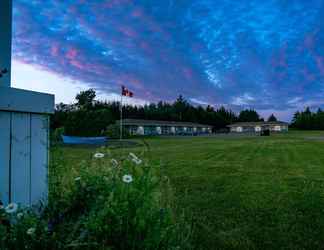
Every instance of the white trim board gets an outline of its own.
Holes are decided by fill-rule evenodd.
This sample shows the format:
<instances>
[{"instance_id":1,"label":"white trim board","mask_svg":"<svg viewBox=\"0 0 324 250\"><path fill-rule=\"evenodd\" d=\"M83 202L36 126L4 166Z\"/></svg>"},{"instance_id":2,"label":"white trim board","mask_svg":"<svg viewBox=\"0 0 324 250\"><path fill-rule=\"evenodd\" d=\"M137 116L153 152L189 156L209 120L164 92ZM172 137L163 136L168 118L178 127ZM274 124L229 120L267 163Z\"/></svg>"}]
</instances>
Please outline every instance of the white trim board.
<instances>
[{"instance_id":1,"label":"white trim board","mask_svg":"<svg viewBox=\"0 0 324 250\"><path fill-rule=\"evenodd\" d=\"M19 112L31 113L46 114L50 114L54 113L54 95L41 93L37 92L13 88L4 87L0 87L0 111Z\"/></svg>"}]
</instances>

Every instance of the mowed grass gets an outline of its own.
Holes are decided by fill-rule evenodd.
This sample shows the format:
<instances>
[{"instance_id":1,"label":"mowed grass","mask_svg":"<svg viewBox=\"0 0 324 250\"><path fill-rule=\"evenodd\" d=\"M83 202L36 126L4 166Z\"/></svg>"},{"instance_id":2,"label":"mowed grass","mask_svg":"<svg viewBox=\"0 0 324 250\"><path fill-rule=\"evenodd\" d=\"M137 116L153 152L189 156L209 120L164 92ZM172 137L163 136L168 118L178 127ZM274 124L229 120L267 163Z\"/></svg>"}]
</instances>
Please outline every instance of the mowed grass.
<instances>
[{"instance_id":1,"label":"mowed grass","mask_svg":"<svg viewBox=\"0 0 324 250\"><path fill-rule=\"evenodd\" d=\"M324 249L324 140L314 140L315 137L324 136L324 132L301 132L295 131L282 135L273 135L269 137L213 137L155 138L145 139L150 149L148 157L153 164L161 164L165 174L170 178L175 195L175 200L178 207L186 209L195 218L195 241L201 249ZM99 149L94 148L64 147L63 154L59 156L64 158L70 166L77 166L82 159L87 159ZM70 175L77 175L78 167L69 167L65 169L68 182ZM140 152L144 149L139 147L128 149L133 152Z\"/></svg>"}]
</instances>

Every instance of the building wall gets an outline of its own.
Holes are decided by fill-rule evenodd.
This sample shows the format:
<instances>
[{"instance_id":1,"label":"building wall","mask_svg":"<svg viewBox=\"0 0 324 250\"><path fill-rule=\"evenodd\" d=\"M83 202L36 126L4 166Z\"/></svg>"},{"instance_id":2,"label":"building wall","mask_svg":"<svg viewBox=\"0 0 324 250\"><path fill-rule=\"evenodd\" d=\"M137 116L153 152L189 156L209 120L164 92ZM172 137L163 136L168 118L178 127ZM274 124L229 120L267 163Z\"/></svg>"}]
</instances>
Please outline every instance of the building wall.
<instances>
[{"instance_id":1,"label":"building wall","mask_svg":"<svg viewBox=\"0 0 324 250\"><path fill-rule=\"evenodd\" d=\"M132 135L182 135L207 134L212 132L211 128L200 128L188 126L138 126L134 125L130 126L127 125L123 127Z\"/></svg>"},{"instance_id":2,"label":"building wall","mask_svg":"<svg viewBox=\"0 0 324 250\"><path fill-rule=\"evenodd\" d=\"M0 111L0 188L0 200L6 204L10 202L15 202L27 206L37 203L40 200L46 201L47 197L47 184L48 162L49 128L49 119L48 115L43 115L37 114Z\"/></svg>"},{"instance_id":3,"label":"building wall","mask_svg":"<svg viewBox=\"0 0 324 250\"><path fill-rule=\"evenodd\" d=\"M254 132L258 133L262 131L263 130L268 129L273 132L287 132L288 130L288 126L286 125L278 125L266 126L262 126L256 125L258 126L236 126L230 127L230 132L239 133L247 133Z\"/></svg>"}]
</instances>

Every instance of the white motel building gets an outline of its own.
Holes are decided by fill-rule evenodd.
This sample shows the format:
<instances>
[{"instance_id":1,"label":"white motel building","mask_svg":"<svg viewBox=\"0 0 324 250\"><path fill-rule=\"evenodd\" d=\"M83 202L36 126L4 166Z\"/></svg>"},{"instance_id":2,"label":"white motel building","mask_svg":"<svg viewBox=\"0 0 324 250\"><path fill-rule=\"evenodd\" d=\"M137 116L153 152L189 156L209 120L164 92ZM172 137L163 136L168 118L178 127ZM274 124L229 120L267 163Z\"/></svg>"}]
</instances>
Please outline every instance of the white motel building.
<instances>
[{"instance_id":1,"label":"white motel building","mask_svg":"<svg viewBox=\"0 0 324 250\"><path fill-rule=\"evenodd\" d=\"M199 124L188 122L161 121L151 120L128 119L124 119L122 122L123 129L127 131L132 135L195 135L208 134L212 133L212 126ZM120 121L117 121L117 124L120 124Z\"/></svg>"},{"instance_id":2,"label":"white motel building","mask_svg":"<svg viewBox=\"0 0 324 250\"><path fill-rule=\"evenodd\" d=\"M230 130L230 132L239 133L247 133L252 132L257 133L266 130L268 130L272 132L287 132L288 130L288 123L280 121L275 121L277 122L241 122L232 124L227 126Z\"/></svg>"}]
</instances>

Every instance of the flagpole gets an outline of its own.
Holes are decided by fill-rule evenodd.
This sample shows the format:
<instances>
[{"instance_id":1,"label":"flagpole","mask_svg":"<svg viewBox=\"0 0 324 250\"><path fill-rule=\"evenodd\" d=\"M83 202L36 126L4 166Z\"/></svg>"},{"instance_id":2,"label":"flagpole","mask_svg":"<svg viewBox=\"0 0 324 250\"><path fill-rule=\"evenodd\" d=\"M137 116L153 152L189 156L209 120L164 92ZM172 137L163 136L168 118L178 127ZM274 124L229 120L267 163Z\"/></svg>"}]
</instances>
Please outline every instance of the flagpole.
<instances>
[{"instance_id":1,"label":"flagpole","mask_svg":"<svg viewBox=\"0 0 324 250\"><path fill-rule=\"evenodd\" d=\"M123 95L123 91L121 91L121 95L120 106L120 141L122 141L122 135L123 131L122 116L123 115L122 111L123 107L122 105Z\"/></svg>"}]
</instances>

